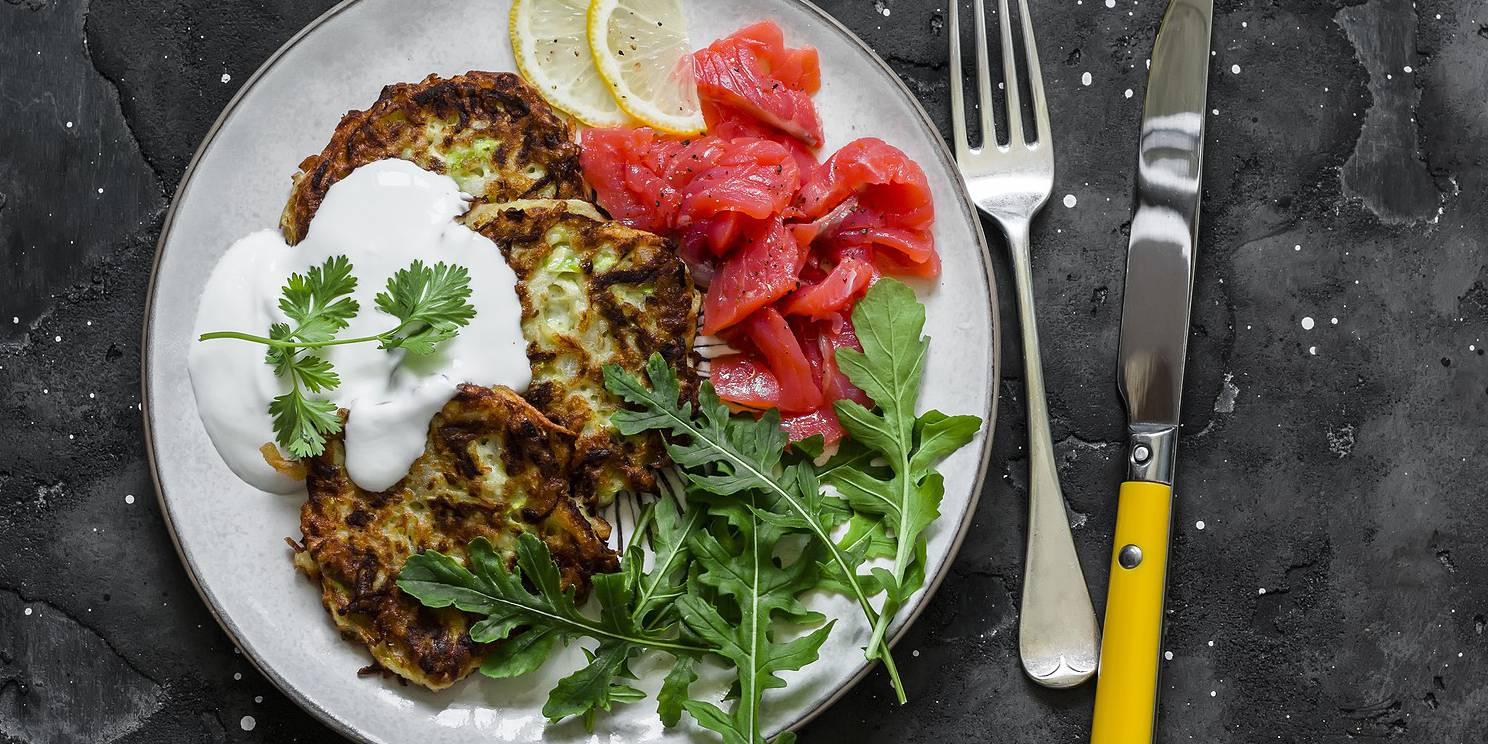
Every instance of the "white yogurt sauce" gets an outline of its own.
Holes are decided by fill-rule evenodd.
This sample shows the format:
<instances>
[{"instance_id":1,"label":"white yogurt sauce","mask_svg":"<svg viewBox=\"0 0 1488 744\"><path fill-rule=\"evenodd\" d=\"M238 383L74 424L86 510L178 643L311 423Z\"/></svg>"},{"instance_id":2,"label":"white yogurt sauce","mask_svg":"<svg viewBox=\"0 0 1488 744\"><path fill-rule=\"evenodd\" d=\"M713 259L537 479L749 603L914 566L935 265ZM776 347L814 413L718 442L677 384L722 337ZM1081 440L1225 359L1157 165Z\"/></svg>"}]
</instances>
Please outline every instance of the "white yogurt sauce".
<instances>
[{"instance_id":1,"label":"white yogurt sauce","mask_svg":"<svg viewBox=\"0 0 1488 744\"><path fill-rule=\"evenodd\" d=\"M455 394L457 384L503 385L522 392L531 381L514 274L493 242L455 221L467 208L469 199L450 177L428 172L404 160L389 159L362 166L330 188L300 245L290 247L276 230L261 230L234 243L218 262L204 288L195 325L196 334L227 330L266 336L271 323L287 320L276 304L286 279L334 256L345 255L351 262L360 312L337 337L350 338L386 332L399 322L373 302L393 274L420 258L428 266L440 261L468 268L476 316L429 358L382 350L375 341L317 349L342 377L340 387L322 396L349 410L345 436L347 471L358 487L378 492L394 485L423 451L430 418ZM187 362L200 416L213 443L232 471L251 485L270 492L291 492L302 486L265 463L259 447L275 440L267 408L271 399L291 389L264 361L266 345L233 339L198 341L193 338Z\"/></svg>"}]
</instances>

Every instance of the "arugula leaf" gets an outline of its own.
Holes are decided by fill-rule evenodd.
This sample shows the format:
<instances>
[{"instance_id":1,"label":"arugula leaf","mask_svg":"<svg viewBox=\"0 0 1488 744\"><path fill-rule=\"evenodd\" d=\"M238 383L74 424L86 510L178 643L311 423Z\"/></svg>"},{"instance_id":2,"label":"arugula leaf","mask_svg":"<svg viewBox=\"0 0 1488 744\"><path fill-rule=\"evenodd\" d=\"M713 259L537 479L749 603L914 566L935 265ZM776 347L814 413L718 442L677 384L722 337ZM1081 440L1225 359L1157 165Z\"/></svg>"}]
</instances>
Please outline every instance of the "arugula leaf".
<instances>
[{"instance_id":1,"label":"arugula leaf","mask_svg":"<svg viewBox=\"0 0 1488 744\"><path fill-rule=\"evenodd\" d=\"M876 283L855 307L852 322L864 350L838 349L835 355L840 369L878 405L876 413L849 399L834 403L842 425L852 439L887 463L887 474L860 456L831 466L823 478L833 484L858 514L877 516L894 547L892 568L872 571L886 592L885 603L874 627L870 644L881 643L895 614L924 583L925 529L936 519L943 492L943 480L933 467L942 459L971 441L980 429L981 420L974 416L949 416L933 410L917 418L915 410L929 339L922 335L925 313L910 288L890 278Z\"/></svg>"},{"instance_id":2,"label":"arugula leaf","mask_svg":"<svg viewBox=\"0 0 1488 744\"><path fill-rule=\"evenodd\" d=\"M623 560L623 568L629 575L637 593L631 618L641 627L655 627L675 618L673 600L685 593L687 573L691 558L688 540L702 520L702 509L683 510L674 495L666 494L651 506L649 527L652 567L649 572L643 571L643 552L637 544L626 550ZM663 474L661 482L666 483L667 476Z\"/></svg>"},{"instance_id":3,"label":"arugula leaf","mask_svg":"<svg viewBox=\"0 0 1488 744\"><path fill-rule=\"evenodd\" d=\"M471 295L468 271L464 266L452 266L440 262L431 267L416 259L408 268L399 271L389 278L386 290L374 296L377 307L400 321L399 327L378 336L383 349L403 348L416 355L430 355L438 344L454 336L458 328L467 325L475 314L475 308L467 301Z\"/></svg>"},{"instance_id":4,"label":"arugula leaf","mask_svg":"<svg viewBox=\"0 0 1488 744\"><path fill-rule=\"evenodd\" d=\"M619 680L634 678L627 665L631 655L645 648L662 649L681 659L711 651L708 647L685 642L673 632L643 629L637 625L631 604L633 589L625 573L599 574L593 577L594 594L601 608L598 619L583 614L576 604L573 590L562 589L560 574L544 541L525 532L518 538L515 568L508 569L502 556L482 537L468 544L469 568L454 557L430 550L407 558L396 584L427 607L453 607L485 617L469 629L471 640L482 644L503 641L482 664L481 673L494 677L516 676L536 669L546 661L555 643L588 637L599 641L599 647L587 653L590 664L561 681L550 694L543 713L553 719L578 715L588 717L598 710L610 710L614 704L638 700L640 693ZM511 635L519 628L526 628L519 636Z\"/></svg>"},{"instance_id":5,"label":"arugula leaf","mask_svg":"<svg viewBox=\"0 0 1488 744\"><path fill-rule=\"evenodd\" d=\"M695 488L721 497L752 491L763 495L770 512L788 514L798 527L811 534L837 568L837 577L858 603L871 627L878 625L878 614L869 601L870 594L856 568L862 563L839 548L829 534L838 513L829 509L810 465L803 462L780 468L786 437L779 425L778 413L768 412L758 419L733 416L706 381L699 391L699 418L695 418L691 403L679 400L679 388L674 374L660 354L653 354L645 367L651 388L616 364L604 367L606 388L640 410L621 410L611 420L624 436L659 429L675 436L666 449L680 471ZM892 657L879 635L864 650L868 659L881 658L900 702L907 699Z\"/></svg>"},{"instance_id":6,"label":"arugula leaf","mask_svg":"<svg viewBox=\"0 0 1488 744\"><path fill-rule=\"evenodd\" d=\"M679 656L665 678L657 695L658 705L658 715L664 726L673 727L680 721L681 714L690 695L689 691L690 685L698 679L697 665L699 656Z\"/></svg>"},{"instance_id":7,"label":"arugula leaf","mask_svg":"<svg viewBox=\"0 0 1488 744\"><path fill-rule=\"evenodd\" d=\"M797 670L816 660L818 652L834 624L829 623L808 634L788 641L776 637L770 628L773 614L796 620L811 615L797 599L797 594L816 585L815 562L806 555L783 567L774 556L776 545L786 531L759 519L758 495L751 493L734 502L740 509L724 518L735 525L739 534L727 545L708 531L695 532L691 540L703 571L697 576L699 583L734 601L731 616L726 618L715 604L691 593L676 602L684 623L700 638L716 646L718 653L734 663L738 674L737 696L730 714L708 702L688 701L682 704L700 724L721 734L726 744L760 744L763 740L760 708L765 690L786 686L776 672ZM710 501L710 510L729 508L722 500Z\"/></svg>"}]
</instances>

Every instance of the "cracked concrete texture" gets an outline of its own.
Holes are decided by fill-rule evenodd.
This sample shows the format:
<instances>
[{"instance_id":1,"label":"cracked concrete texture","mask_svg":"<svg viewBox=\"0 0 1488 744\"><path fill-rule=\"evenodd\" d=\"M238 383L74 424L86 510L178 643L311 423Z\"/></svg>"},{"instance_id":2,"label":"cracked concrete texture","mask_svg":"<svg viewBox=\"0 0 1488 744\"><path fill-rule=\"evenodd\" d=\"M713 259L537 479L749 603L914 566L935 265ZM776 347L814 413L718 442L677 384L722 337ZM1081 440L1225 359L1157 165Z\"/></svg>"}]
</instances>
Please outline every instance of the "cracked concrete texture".
<instances>
[{"instance_id":1,"label":"cracked concrete texture","mask_svg":"<svg viewBox=\"0 0 1488 744\"><path fill-rule=\"evenodd\" d=\"M1178 486L1162 702L1162 740L1341 742L1368 737L1427 743L1478 741L1488 718L1488 590L1477 579L1487 570L1484 436L1488 402L1488 220L1483 209L1488 187L1488 1L1248 2L1221 0L1216 17L1204 207ZM0 20L0 235L11 267L16 235L35 236L39 264L0 276L0 547L0 741L35 743L70 724L42 692L6 681L47 675L62 667L14 662L51 638L66 638L127 681L96 722L118 722L121 743L333 741L236 655L192 590L159 519L146 468L137 403L140 315L159 215L202 134L253 69L331 0L125 3L121 0L3 0ZM1052 203L1034 226L1034 270L1055 439L1078 547L1098 606L1102 605L1124 426L1112 378L1137 124L1160 3L1034 3L1059 168ZM801 733L807 741L924 742L950 740L1080 741L1087 733L1092 690L1048 692L1023 680L1016 659L1027 461L1016 315L1005 305L1003 402L984 501L949 579L900 647L910 705L893 707L877 674ZM836 0L822 4L882 53L948 134L944 9L939 2ZM999 240L992 241L1002 276L1010 276ZM51 614L26 616L17 601Z\"/></svg>"}]
</instances>

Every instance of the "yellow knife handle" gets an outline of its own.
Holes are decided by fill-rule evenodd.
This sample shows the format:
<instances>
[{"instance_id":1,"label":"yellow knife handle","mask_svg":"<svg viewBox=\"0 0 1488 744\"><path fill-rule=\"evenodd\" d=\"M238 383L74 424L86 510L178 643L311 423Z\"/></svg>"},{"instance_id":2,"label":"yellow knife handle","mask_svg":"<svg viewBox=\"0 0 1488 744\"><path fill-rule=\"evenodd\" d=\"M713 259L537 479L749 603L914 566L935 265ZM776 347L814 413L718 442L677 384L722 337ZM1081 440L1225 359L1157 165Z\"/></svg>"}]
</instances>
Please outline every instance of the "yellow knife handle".
<instances>
[{"instance_id":1,"label":"yellow knife handle","mask_svg":"<svg viewBox=\"0 0 1488 744\"><path fill-rule=\"evenodd\" d=\"M1121 486L1111 564L1091 740L1092 744L1149 744L1153 740L1156 712L1158 677L1172 503L1172 486L1152 482L1126 481Z\"/></svg>"}]
</instances>

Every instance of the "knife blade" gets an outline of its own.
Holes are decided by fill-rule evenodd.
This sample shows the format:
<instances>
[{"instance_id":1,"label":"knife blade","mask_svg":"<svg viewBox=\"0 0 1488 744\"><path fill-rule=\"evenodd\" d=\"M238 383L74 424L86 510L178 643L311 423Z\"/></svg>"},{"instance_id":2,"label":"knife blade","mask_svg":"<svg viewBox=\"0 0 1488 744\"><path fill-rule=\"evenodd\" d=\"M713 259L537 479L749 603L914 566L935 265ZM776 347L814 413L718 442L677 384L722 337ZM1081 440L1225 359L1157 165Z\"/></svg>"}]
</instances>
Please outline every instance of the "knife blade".
<instances>
[{"instance_id":1,"label":"knife blade","mask_svg":"<svg viewBox=\"0 0 1488 744\"><path fill-rule=\"evenodd\" d=\"M1128 413L1128 476L1120 490L1092 732L1092 744L1132 744L1154 740L1158 676L1178 426L1192 296L1199 213L1213 0L1171 0L1154 43L1142 120L1118 354L1118 386Z\"/></svg>"}]
</instances>

